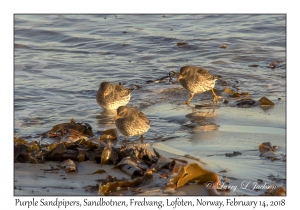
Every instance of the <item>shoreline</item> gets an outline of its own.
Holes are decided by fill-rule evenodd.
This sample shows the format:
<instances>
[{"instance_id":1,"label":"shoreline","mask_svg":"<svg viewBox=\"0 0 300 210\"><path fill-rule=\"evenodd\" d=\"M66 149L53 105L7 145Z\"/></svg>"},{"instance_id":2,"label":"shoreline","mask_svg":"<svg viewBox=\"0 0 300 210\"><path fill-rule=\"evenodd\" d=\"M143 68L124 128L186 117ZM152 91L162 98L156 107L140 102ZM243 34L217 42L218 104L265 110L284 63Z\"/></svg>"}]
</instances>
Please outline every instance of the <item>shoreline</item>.
<instances>
[{"instance_id":1,"label":"shoreline","mask_svg":"<svg viewBox=\"0 0 300 210\"><path fill-rule=\"evenodd\" d=\"M156 105L144 108L143 112L147 114L157 110L164 111L166 119L173 119L177 116L176 109L180 110L180 115L185 116L185 121L182 125L174 124L175 133L166 135L161 139L172 139L152 142L150 148L154 148L165 157L182 159L190 163L197 163L206 169L218 174L221 183L221 189L226 187L230 189L229 195L262 195L268 191L263 187L255 189L255 184L259 186L275 184L279 187L286 187L286 163L282 156L286 156L285 113L285 102L281 102L274 107L266 111L259 107L245 108L240 108L222 105L214 110L210 109L197 109L184 105L165 103L160 103ZM88 190L98 184L97 179L105 179L106 174L91 174L100 169L105 170L108 175L114 176L119 179L123 178L130 180L129 176L117 169L111 169L114 165L103 165L89 161L77 163L78 174L68 174L62 169L56 174L44 173L41 169L49 168L60 164L60 162L47 162L40 164L14 163L15 195L54 195L59 196L80 195L97 196L98 190ZM161 179L159 173L153 173L153 180L137 188L143 189L137 192L130 190L122 190L111 193L111 195L146 196L156 195L161 196L174 195L178 196L209 195L208 191L204 185L189 184L179 188L172 192L163 192L168 179ZM272 156L275 161L271 160L268 156L262 157L259 151L259 145L264 142L270 142L278 147ZM239 151L240 155L226 156L234 153ZM248 183L247 187L242 188L243 183ZM163 123L159 129L164 130ZM262 183L257 182L262 179Z\"/></svg>"}]
</instances>

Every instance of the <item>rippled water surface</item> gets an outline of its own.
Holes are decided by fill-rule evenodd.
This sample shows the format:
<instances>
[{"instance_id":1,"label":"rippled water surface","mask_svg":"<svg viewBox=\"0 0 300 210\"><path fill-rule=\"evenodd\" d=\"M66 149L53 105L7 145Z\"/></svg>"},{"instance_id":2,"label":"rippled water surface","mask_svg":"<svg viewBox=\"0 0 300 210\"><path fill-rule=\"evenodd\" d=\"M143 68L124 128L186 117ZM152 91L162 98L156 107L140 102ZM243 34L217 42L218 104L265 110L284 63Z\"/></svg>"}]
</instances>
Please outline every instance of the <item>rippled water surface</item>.
<instances>
[{"instance_id":1,"label":"rippled water surface","mask_svg":"<svg viewBox=\"0 0 300 210\"><path fill-rule=\"evenodd\" d=\"M114 113L107 113L96 103L95 96L101 81L121 83L128 87L140 87L133 92L128 106L137 107L146 114L151 121L151 128L145 135L145 141L151 143L163 142L165 144L204 159L211 164L212 169L217 172L223 167L234 168L229 176L254 181L259 178L269 182L274 182L270 177L277 176L285 180L285 162L265 160L259 157L257 149L260 143L270 141L280 148L279 153L285 154L285 137L286 69L285 63L286 55L286 15L156 15L15 15L14 20L15 69L14 74L14 133L30 140L41 140L39 134L51 129L53 125L69 121L72 117L76 120L89 123L95 131L102 131L114 127L113 120ZM256 107L246 109L234 107L232 99L227 106L220 99L219 107L215 111L194 109L183 104L189 94L176 82L163 81L158 83L150 82L165 76L171 71L179 71L183 65L194 65L206 68L212 73L220 75L229 87L237 87L239 92L248 92L255 101L265 95L276 104L273 109L267 110ZM194 96L191 105L211 103L212 94L208 92ZM225 159L221 155L236 150L240 151L244 155ZM217 81L216 88L223 97L224 83ZM269 63L280 60L279 65L274 69L269 68ZM240 191L241 194L260 194L255 191ZM186 42L186 45L178 46L177 42ZM242 173L237 169L241 166L245 167ZM224 43L228 48L220 48ZM257 67L248 67L256 63Z\"/></svg>"}]
</instances>

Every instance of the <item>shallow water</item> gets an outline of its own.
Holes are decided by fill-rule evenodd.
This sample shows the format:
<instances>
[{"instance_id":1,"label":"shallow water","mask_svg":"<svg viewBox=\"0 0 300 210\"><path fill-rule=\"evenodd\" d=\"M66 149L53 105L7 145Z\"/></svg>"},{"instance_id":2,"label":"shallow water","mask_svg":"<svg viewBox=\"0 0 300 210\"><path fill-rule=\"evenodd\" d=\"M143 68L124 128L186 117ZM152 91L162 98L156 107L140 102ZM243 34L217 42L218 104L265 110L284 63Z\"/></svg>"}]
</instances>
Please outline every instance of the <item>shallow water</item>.
<instances>
[{"instance_id":1,"label":"shallow water","mask_svg":"<svg viewBox=\"0 0 300 210\"><path fill-rule=\"evenodd\" d=\"M221 107L215 110L208 110L186 109L186 122L182 124L183 126L178 125L178 130L171 136L176 136L174 139L156 143L152 146L163 151L181 156L189 155L193 158L199 158L204 167L218 173L221 179L227 177L229 181L229 186L237 186L236 190L231 192L232 195L260 195L264 193L264 190L253 190L254 184L258 180L262 180L269 185L274 183L278 186L285 186L286 182L286 162L283 160L286 153L286 135L284 123L274 119L274 115L281 119L285 119L285 107L279 104L266 113L259 107L250 108L246 110L237 108L225 107ZM277 148L274 155L280 159L273 161L261 156L258 147L263 142L270 142L280 148ZM236 151L242 154L232 157L227 157L226 153L232 153ZM242 183L249 183L248 189L243 189ZM227 169L225 174L220 172ZM165 103L165 107L171 106ZM240 117L245 114L245 117Z\"/></svg>"},{"instance_id":2,"label":"shallow water","mask_svg":"<svg viewBox=\"0 0 300 210\"><path fill-rule=\"evenodd\" d=\"M128 106L137 107L146 114L151 121L151 127L144 140L151 143L161 142L181 151L203 159L216 173L223 167L228 168L232 177L254 181L258 178L270 183L270 174L285 179L285 162L266 160L260 157L257 149L260 143L268 141L279 146L279 153L285 154L286 104L286 15L156 15L15 15L14 21L15 45L14 98L14 133L30 140L41 140L39 134L51 129L53 125L66 122L73 118L77 121L90 123L94 131L101 131L115 127L113 123L114 113L107 113L96 103L95 96L100 83L104 80L115 83L120 82L128 87L142 86L133 92ZM227 105L220 103L218 109L193 109L183 104L189 94L177 83L171 84L167 80L159 83L145 82L163 77L171 71L179 71L183 65L194 65L206 68L214 74L220 75L229 87L235 86L242 92L248 92L255 101L265 95L276 104L274 108L265 111L261 107L246 108L233 107L234 99ZM191 106L198 104L211 104L212 93L197 94L192 101ZM224 158L224 154L233 151L243 152L239 157ZM221 92L226 87L218 80L215 88L220 91L219 96L228 97ZM284 60L276 69L269 69L269 62ZM240 194L255 195L261 192L240 190ZM176 46L181 41L189 43L183 46ZM219 48L226 43L227 49ZM255 64L259 67L248 67ZM132 142L137 138L131 137Z\"/></svg>"}]
</instances>

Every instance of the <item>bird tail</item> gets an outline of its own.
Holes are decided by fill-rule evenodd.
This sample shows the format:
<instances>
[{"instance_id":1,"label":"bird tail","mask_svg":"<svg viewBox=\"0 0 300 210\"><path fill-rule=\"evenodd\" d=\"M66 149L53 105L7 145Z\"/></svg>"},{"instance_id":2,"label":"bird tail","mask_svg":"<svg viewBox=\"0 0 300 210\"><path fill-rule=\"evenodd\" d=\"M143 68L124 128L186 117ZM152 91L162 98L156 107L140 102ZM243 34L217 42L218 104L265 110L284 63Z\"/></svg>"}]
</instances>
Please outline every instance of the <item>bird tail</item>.
<instances>
[{"instance_id":1,"label":"bird tail","mask_svg":"<svg viewBox=\"0 0 300 210\"><path fill-rule=\"evenodd\" d=\"M222 76L220 75L213 75L213 79L216 80L222 79Z\"/></svg>"},{"instance_id":2,"label":"bird tail","mask_svg":"<svg viewBox=\"0 0 300 210\"><path fill-rule=\"evenodd\" d=\"M130 94L136 89L134 88L129 88L128 91L129 95Z\"/></svg>"}]
</instances>

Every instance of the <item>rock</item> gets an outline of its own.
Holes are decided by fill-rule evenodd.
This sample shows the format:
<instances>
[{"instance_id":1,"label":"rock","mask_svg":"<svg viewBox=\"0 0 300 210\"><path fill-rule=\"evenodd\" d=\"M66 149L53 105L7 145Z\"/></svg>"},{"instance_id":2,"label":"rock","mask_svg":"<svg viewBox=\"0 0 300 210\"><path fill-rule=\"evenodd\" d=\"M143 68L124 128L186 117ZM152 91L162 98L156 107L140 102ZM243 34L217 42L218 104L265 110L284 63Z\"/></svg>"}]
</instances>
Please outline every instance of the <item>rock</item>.
<instances>
[{"instance_id":1,"label":"rock","mask_svg":"<svg viewBox=\"0 0 300 210\"><path fill-rule=\"evenodd\" d=\"M236 106L243 107L249 107L255 104L256 102L255 100L248 98L244 99L242 99L237 101L236 104Z\"/></svg>"},{"instance_id":2,"label":"rock","mask_svg":"<svg viewBox=\"0 0 300 210\"><path fill-rule=\"evenodd\" d=\"M269 66L272 70L273 69L277 68L280 64L284 62L283 60L278 60L280 61L275 61L270 63Z\"/></svg>"},{"instance_id":3,"label":"rock","mask_svg":"<svg viewBox=\"0 0 300 210\"><path fill-rule=\"evenodd\" d=\"M76 172L77 174L77 167L73 160L69 159L68 160L64 160L61 164L60 166L64 168L66 173L72 172Z\"/></svg>"},{"instance_id":4,"label":"rock","mask_svg":"<svg viewBox=\"0 0 300 210\"><path fill-rule=\"evenodd\" d=\"M259 98L260 103L260 106L275 106L275 104L267 98L265 96L260 99Z\"/></svg>"},{"instance_id":5,"label":"rock","mask_svg":"<svg viewBox=\"0 0 300 210\"><path fill-rule=\"evenodd\" d=\"M61 138L67 134L71 135L73 134L83 138L89 137L93 137L94 135L89 124L85 123L74 123L75 121L73 118L71 121L72 123L64 123L53 126L51 130L47 132L49 138L61 137Z\"/></svg>"},{"instance_id":6,"label":"rock","mask_svg":"<svg viewBox=\"0 0 300 210\"><path fill-rule=\"evenodd\" d=\"M116 140L118 137L118 133L116 129L108 129L110 130L106 130L103 135L100 136L100 140Z\"/></svg>"},{"instance_id":7,"label":"rock","mask_svg":"<svg viewBox=\"0 0 300 210\"><path fill-rule=\"evenodd\" d=\"M233 97L240 97L241 96L240 93L236 92L235 92L230 96Z\"/></svg>"},{"instance_id":8,"label":"rock","mask_svg":"<svg viewBox=\"0 0 300 210\"><path fill-rule=\"evenodd\" d=\"M179 42L178 41L177 46L184 46L188 44L187 42Z\"/></svg>"},{"instance_id":9,"label":"rock","mask_svg":"<svg viewBox=\"0 0 300 210\"><path fill-rule=\"evenodd\" d=\"M234 153L225 153L225 156L228 157L232 157L243 154L237 151L232 152Z\"/></svg>"},{"instance_id":10,"label":"rock","mask_svg":"<svg viewBox=\"0 0 300 210\"><path fill-rule=\"evenodd\" d=\"M271 143L269 142L265 142L259 145L259 150L261 150L261 152L270 151L274 151L274 149Z\"/></svg>"},{"instance_id":11,"label":"rock","mask_svg":"<svg viewBox=\"0 0 300 210\"><path fill-rule=\"evenodd\" d=\"M263 195L267 196L286 196L286 192L285 188L281 187L277 188L275 188L275 189L268 192Z\"/></svg>"},{"instance_id":12,"label":"rock","mask_svg":"<svg viewBox=\"0 0 300 210\"><path fill-rule=\"evenodd\" d=\"M228 87L227 86L224 90L225 93L229 94L233 94L235 92L233 90Z\"/></svg>"}]
</instances>

